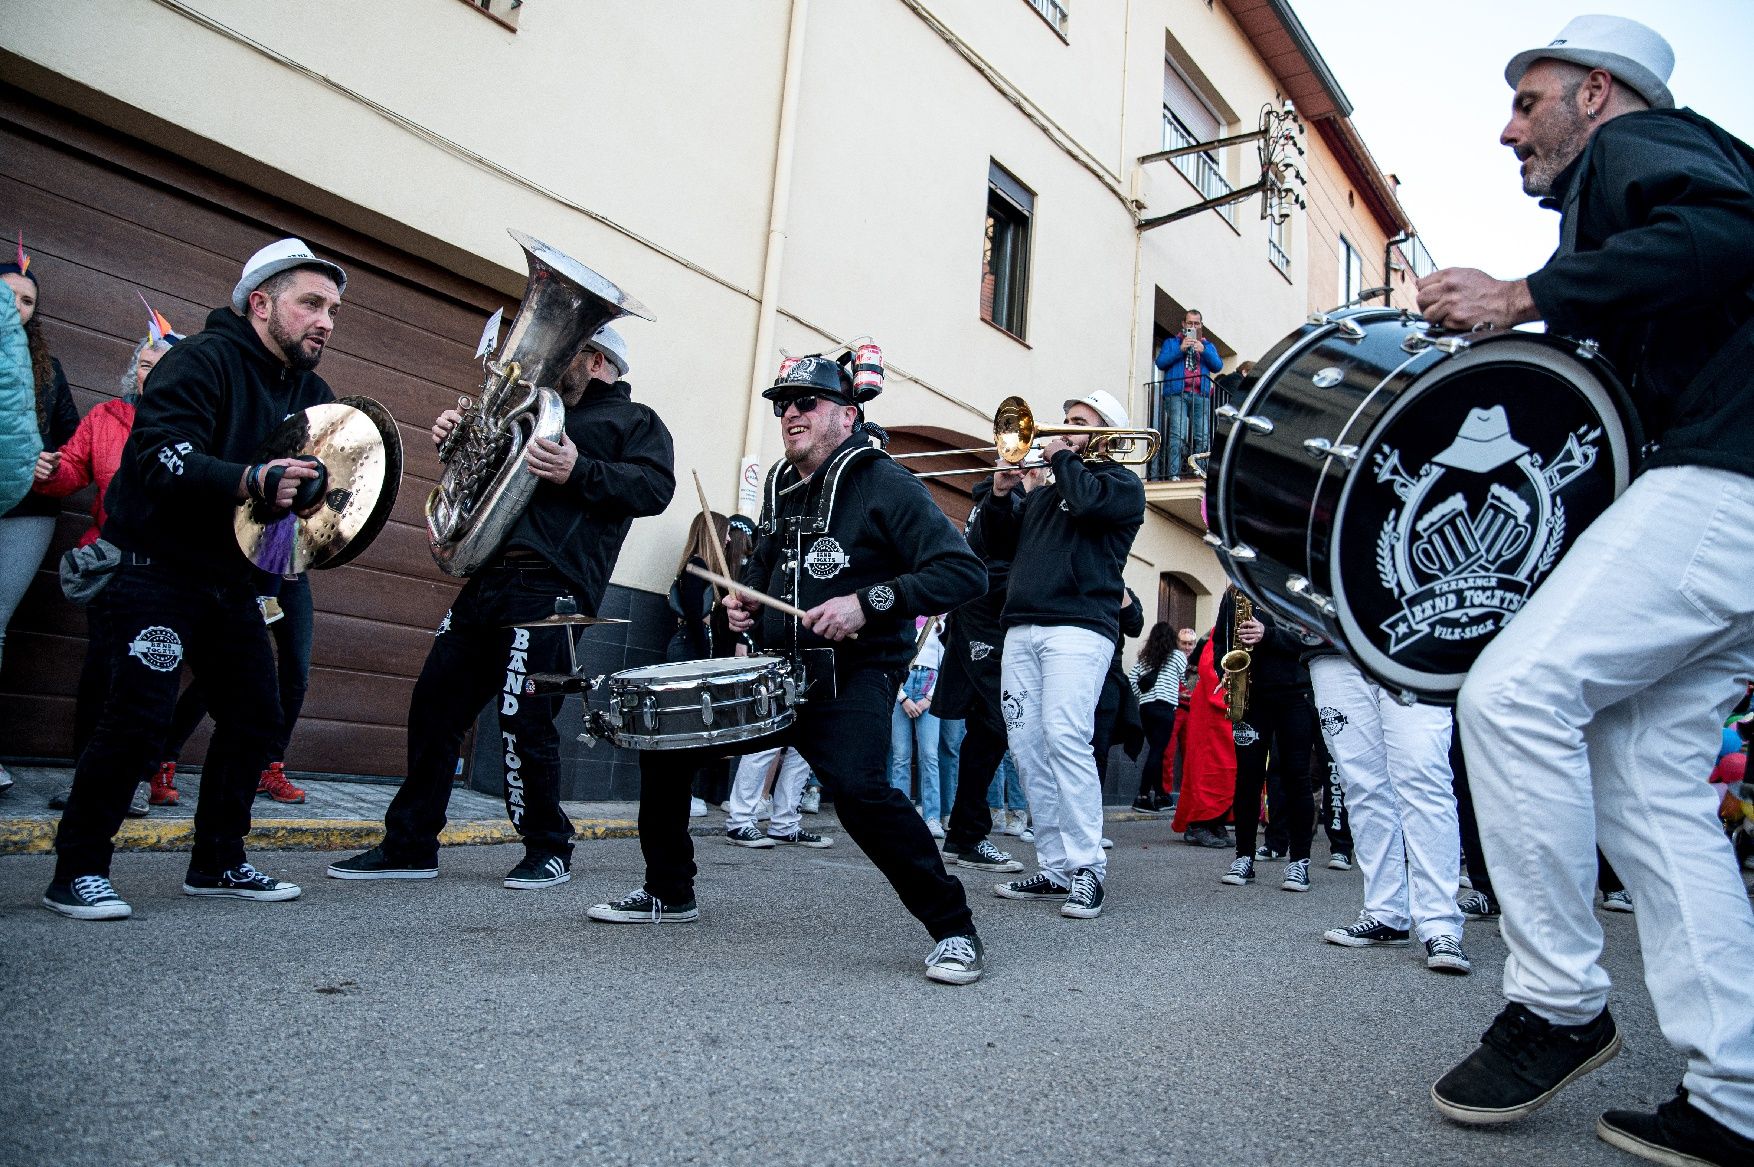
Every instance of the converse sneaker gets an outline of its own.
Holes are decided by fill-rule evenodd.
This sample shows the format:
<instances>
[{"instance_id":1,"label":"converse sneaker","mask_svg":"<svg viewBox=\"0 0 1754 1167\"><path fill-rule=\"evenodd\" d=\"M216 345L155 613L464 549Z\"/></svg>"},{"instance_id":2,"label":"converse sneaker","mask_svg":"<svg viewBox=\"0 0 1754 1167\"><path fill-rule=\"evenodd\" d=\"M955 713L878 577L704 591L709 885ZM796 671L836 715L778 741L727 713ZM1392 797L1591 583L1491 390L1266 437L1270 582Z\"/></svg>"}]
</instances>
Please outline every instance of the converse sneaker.
<instances>
[{"instance_id":1,"label":"converse sneaker","mask_svg":"<svg viewBox=\"0 0 1754 1167\"><path fill-rule=\"evenodd\" d=\"M568 858L556 855L543 856L528 855L504 878L504 886L509 889L521 890L536 889L558 885L570 881L570 862Z\"/></svg>"},{"instance_id":2,"label":"converse sneaker","mask_svg":"<svg viewBox=\"0 0 1754 1167\"><path fill-rule=\"evenodd\" d=\"M1269 862L1285 858L1287 852L1274 850L1263 843L1255 849L1254 860L1262 862Z\"/></svg>"},{"instance_id":3,"label":"converse sneaker","mask_svg":"<svg viewBox=\"0 0 1754 1167\"><path fill-rule=\"evenodd\" d=\"M179 793L174 784L176 762L167 761L161 764L150 779L149 800L152 806L175 806L179 804Z\"/></svg>"},{"instance_id":4,"label":"converse sneaker","mask_svg":"<svg viewBox=\"0 0 1754 1167\"><path fill-rule=\"evenodd\" d=\"M928 831L934 839L940 840L944 838L944 831L940 819L936 818L930 818L925 820L925 824Z\"/></svg>"},{"instance_id":5,"label":"converse sneaker","mask_svg":"<svg viewBox=\"0 0 1754 1167\"><path fill-rule=\"evenodd\" d=\"M192 896L212 896L238 898L259 901L289 901L299 897L303 890L297 885L277 880L260 872L247 862L217 874L207 874L190 869L186 874L182 887L184 894Z\"/></svg>"},{"instance_id":6,"label":"converse sneaker","mask_svg":"<svg viewBox=\"0 0 1754 1167\"><path fill-rule=\"evenodd\" d=\"M1023 864L1008 853L1000 850L989 841L983 839L974 847L956 855L955 864L960 867L1002 873L1022 872Z\"/></svg>"},{"instance_id":7,"label":"converse sneaker","mask_svg":"<svg viewBox=\"0 0 1754 1167\"><path fill-rule=\"evenodd\" d=\"M1087 868L1082 868L1074 873L1070 890L1060 908L1061 916L1086 919L1098 917L1101 913L1104 896L1103 885L1094 872Z\"/></svg>"},{"instance_id":8,"label":"converse sneaker","mask_svg":"<svg viewBox=\"0 0 1754 1167\"><path fill-rule=\"evenodd\" d=\"M1149 794L1139 794L1133 802L1131 808L1134 812L1157 815L1160 810L1151 798Z\"/></svg>"},{"instance_id":9,"label":"converse sneaker","mask_svg":"<svg viewBox=\"0 0 1754 1167\"><path fill-rule=\"evenodd\" d=\"M42 903L45 908L70 918L90 920L123 919L132 915L132 907L116 893L107 877L99 875L85 875L63 882L58 881L50 885L43 896Z\"/></svg>"},{"instance_id":10,"label":"converse sneaker","mask_svg":"<svg viewBox=\"0 0 1754 1167\"><path fill-rule=\"evenodd\" d=\"M1069 889L1054 882L1045 875L1039 873L1026 879L1016 880L994 885L994 894L1000 898L1023 900L1062 898L1068 894Z\"/></svg>"},{"instance_id":11,"label":"converse sneaker","mask_svg":"<svg viewBox=\"0 0 1754 1167\"><path fill-rule=\"evenodd\" d=\"M983 948L978 937L972 934L947 937L938 943L926 961L926 976L930 979L942 983L957 985L969 984L979 980L984 973Z\"/></svg>"},{"instance_id":12,"label":"converse sneaker","mask_svg":"<svg viewBox=\"0 0 1754 1167\"><path fill-rule=\"evenodd\" d=\"M1620 913L1634 913L1634 906L1628 891L1622 890L1603 893L1601 907L1604 911Z\"/></svg>"},{"instance_id":13,"label":"converse sneaker","mask_svg":"<svg viewBox=\"0 0 1754 1167\"><path fill-rule=\"evenodd\" d=\"M1282 890L1293 892L1306 892L1310 890L1309 867L1308 858L1287 863L1281 885Z\"/></svg>"},{"instance_id":14,"label":"converse sneaker","mask_svg":"<svg viewBox=\"0 0 1754 1167\"><path fill-rule=\"evenodd\" d=\"M436 878L438 871L436 862L402 862L387 856L380 845L358 855L330 864L325 871L330 878L358 880L407 880Z\"/></svg>"},{"instance_id":15,"label":"converse sneaker","mask_svg":"<svg viewBox=\"0 0 1754 1167\"><path fill-rule=\"evenodd\" d=\"M1486 893L1474 889L1460 899L1457 906L1466 917L1477 919L1486 919L1500 917L1501 911L1496 901Z\"/></svg>"},{"instance_id":16,"label":"converse sneaker","mask_svg":"<svg viewBox=\"0 0 1754 1167\"><path fill-rule=\"evenodd\" d=\"M775 846L774 840L753 825L746 825L729 829L724 833L728 842L739 846L758 849L767 849Z\"/></svg>"},{"instance_id":17,"label":"converse sneaker","mask_svg":"<svg viewBox=\"0 0 1754 1167\"><path fill-rule=\"evenodd\" d=\"M1754 1139L1742 1135L1707 1115L1688 1101L1688 1091L1681 1087L1675 1097L1659 1105L1654 1114L1617 1110L1604 1113L1597 1123L1597 1134L1603 1141L1642 1158L1665 1164L1707 1164L1724 1167L1754 1163Z\"/></svg>"},{"instance_id":18,"label":"converse sneaker","mask_svg":"<svg viewBox=\"0 0 1754 1167\"><path fill-rule=\"evenodd\" d=\"M260 775L256 796L268 795L273 801L292 804L299 804L305 802L305 791L291 783L286 777L283 762L272 762Z\"/></svg>"},{"instance_id":19,"label":"converse sneaker","mask_svg":"<svg viewBox=\"0 0 1754 1167\"><path fill-rule=\"evenodd\" d=\"M1424 945L1427 952L1426 966L1429 970L1458 975L1466 975L1471 972L1471 963L1462 949L1459 936L1447 934L1439 934L1425 941Z\"/></svg>"},{"instance_id":20,"label":"converse sneaker","mask_svg":"<svg viewBox=\"0 0 1754 1167\"><path fill-rule=\"evenodd\" d=\"M689 815L690 818L697 818L706 817L708 813L708 807L704 800L698 797L691 797Z\"/></svg>"},{"instance_id":21,"label":"converse sneaker","mask_svg":"<svg viewBox=\"0 0 1754 1167\"><path fill-rule=\"evenodd\" d=\"M1013 810L1008 812L1008 826L999 832L1014 837L1021 837L1030 830L1027 811L1022 810Z\"/></svg>"},{"instance_id":22,"label":"converse sneaker","mask_svg":"<svg viewBox=\"0 0 1754 1167\"><path fill-rule=\"evenodd\" d=\"M1101 849L1110 850L1114 848L1114 841L1110 838L1106 836L1102 836L1099 841Z\"/></svg>"},{"instance_id":23,"label":"converse sneaker","mask_svg":"<svg viewBox=\"0 0 1754 1167\"><path fill-rule=\"evenodd\" d=\"M800 829L792 833L780 835L771 834L766 837L777 845L795 845L808 848L819 849L833 847L834 839Z\"/></svg>"},{"instance_id":24,"label":"converse sneaker","mask_svg":"<svg viewBox=\"0 0 1754 1167\"><path fill-rule=\"evenodd\" d=\"M806 788L801 797L799 808L801 813L810 814L820 813L821 805L821 787L812 786Z\"/></svg>"},{"instance_id":25,"label":"converse sneaker","mask_svg":"<svg viewBox=\"0 0 1754 1167\"><path fill-rule=\"evenodd\" d=\"M586 914L590 919L602 922L635 923L693 922L699 918L696 902L692 899L680 904L668 904L650 895L642 888L613 903L600 903L588 908Z\"/></svg>"},{"instance_id":26,"label":"converse sneaker","mask_svg":"<svg viewBox=\"0 0 1754 1167\"><path fill-rule=\"evenodd\" d=\"M128 806L125 812L126 816L138 818L148 816L150 812L150 782L142 781L137 783Z\"/></svg>"},{"instance_id":27,"label":"converse sneaker","mask_svg":"<svg viewBox=\"0 0 1754 1167\"><path fill-rule=\"evenodd\" d=\"M1026 825L1018 831L1018 837L1020 841L1033 844L1035 840L1035 833L1032 827Z\"/></svg>"},{"instance_id":28,"label":"converse sneaker","mask_svg":"<svg viewBox=\"0 0 1754 1167\"><path fill-rule=\"evenodd\" d=\"M1253 883L1255 879L1253 860L1245 856L1235 858L1230 865L1227 871L1221 878L1221 883L1234 886L1242 886Z\"/></svg>"},{"instance_id":29,"label":"converse sneaker","mask_svg":"<svg viewBox=\"0 0 1754 1167\"><path fill-rule=\"evenodd\" d=\"M1327 865L1329 869L1341 871L1350 871L1354 864L1351 852L1337 851L1331 854Z\"/></svg>"},{"instance_id":30,"label":"converse sneaker","mask_svg":"<svg viewBox=\"0 0 1754 1167\"><path fill-rule=\"evenodd\" d=\"M1347 947L1398 946L1409 943L1410 937L1408 931L1393 928L1379 922L1367 912L1361 912L1357 922L1346 928L1335 928L1324 932L1323 937L1328 942Z\"/></svg>"},{"instance_id":31,"label":"converse sneaker","mask_svg":"<svg viewBox=\"0 0 1754 1167\"><path fill-rule=\"evenodd\" d=\"M1519 1003L1510 1003L1500 1013L1483 1036L1481 1046L1445 1074L1431 1087L1430 1095L1436 1108L1447 1118L1465 1124L1501 1124L1528 1116L1551 1099L1565 1085L1612 1059L1620 1050L1621 1038L1607 1009L1587 1023L1571 1026L1554 1025Z\"/></svg>"}]
</instances>

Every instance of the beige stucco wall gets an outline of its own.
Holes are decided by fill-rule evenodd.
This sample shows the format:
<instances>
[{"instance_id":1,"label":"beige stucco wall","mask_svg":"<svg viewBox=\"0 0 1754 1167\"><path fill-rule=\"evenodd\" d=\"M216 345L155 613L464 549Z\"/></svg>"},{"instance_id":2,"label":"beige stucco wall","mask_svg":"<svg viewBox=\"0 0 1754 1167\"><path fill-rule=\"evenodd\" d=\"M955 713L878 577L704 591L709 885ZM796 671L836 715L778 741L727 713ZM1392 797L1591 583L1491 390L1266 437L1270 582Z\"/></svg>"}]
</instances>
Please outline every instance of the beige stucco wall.
<instances>
[{"instance_id":1,"label":"beige stucco wall","mask_svg":"<svg viewBox=\"0 0 1754 1167\"><path fill-rule=\"evenodd\" d=\"M1340 235L1360 251L1365 263L1365 288L1384 283L1384 249L1393 232L1384 229L1342 167L1341 162L1322 135L1315 133L1308 135L1309 183L1305 194L1310 206L1307 217L1308 308L1311 313L1331 309L1338 303ZM1411 272L1393 272L1391 306L1416 310Z\"/></svg>"}]
</instances>

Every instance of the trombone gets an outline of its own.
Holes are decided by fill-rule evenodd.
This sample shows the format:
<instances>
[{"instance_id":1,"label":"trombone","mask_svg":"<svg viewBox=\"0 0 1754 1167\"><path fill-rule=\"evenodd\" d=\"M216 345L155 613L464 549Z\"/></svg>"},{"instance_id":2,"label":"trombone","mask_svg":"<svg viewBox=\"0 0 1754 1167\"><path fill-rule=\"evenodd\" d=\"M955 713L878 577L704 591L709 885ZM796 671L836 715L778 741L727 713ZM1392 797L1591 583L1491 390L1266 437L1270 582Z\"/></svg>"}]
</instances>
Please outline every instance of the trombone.
<instances>
[{"instance_id":1,"label":"trombone","mask_svg":"<svg viewBox=\"0 0 1754 1167\"><path fill-rule=\"evenodd\" d=\"M915 473L920 479L1043 468L1047 463L1027 460L1037 439L1053 436L1085 435L1094 439L1081 459L1085 461L1107 460L1127 465L1144 465L1154 456L1161 441L1161 435L1151 428L1093 427L1073 425L1043 426L1036 423L1033 411L1022 397L1012 396L1001 402L993 417L994 444L987 446L892 455L897 460L964 455L995 455L1006 464L999 467L976 467Z\"/></svg>"}]
</instances>

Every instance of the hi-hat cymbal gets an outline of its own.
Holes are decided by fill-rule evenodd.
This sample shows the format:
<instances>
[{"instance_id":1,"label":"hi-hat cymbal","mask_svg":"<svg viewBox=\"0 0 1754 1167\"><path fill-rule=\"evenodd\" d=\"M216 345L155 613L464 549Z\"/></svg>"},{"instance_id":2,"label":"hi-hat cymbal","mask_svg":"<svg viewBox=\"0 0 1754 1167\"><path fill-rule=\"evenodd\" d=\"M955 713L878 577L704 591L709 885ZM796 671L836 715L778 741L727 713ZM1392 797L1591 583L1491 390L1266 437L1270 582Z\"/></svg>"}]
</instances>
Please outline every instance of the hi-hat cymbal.
<instances>
[{"instance_id":1,"label":"hi-hat cymbal","mask_svg":"<svg viewBox=\"0 0 1754 1167\"><path fill-rule=\"evenodd\" d=\"M508 628L541 628L571 626L584 626L610 624L627 624L632 621L625 619L599 617L576 613L574 614L557 614L538 619L513 623L502 626Z\"/></svg>"},{"instance_id":2,"label":"hi-hat cymbal","mask_svg":"<svg viewBox=\"0 0 1754 1167\"><path fill-rule=\"evenodd\" d=\"M364 551L381 530L395 502L403 466L401 439L392 415L374 399L355 396L312 407L289 416L266 441L257 456L262 462L302 454L315 456L327 471L327 487L317 510L307 518L249 502L239 508L234 526L240 548L249 560L264 571L284 575L343 565Z\"/></svg>"}]
</instances>

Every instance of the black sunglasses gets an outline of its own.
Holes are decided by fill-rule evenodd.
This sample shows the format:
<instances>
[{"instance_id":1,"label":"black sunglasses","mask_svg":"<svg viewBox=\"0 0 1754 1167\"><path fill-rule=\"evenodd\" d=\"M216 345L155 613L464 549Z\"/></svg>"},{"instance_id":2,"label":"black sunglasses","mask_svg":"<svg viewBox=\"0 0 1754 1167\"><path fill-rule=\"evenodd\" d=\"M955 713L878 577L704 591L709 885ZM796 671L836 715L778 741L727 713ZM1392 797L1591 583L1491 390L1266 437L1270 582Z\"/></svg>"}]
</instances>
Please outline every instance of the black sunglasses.
<instances>
[{"instance_id":1,"label":"black sunglasses","mask_svg":"<svg viewBox=\"0 0 1754 1167\"><path fill-rule=\"evenodd\" d=\"M835 397L827 395L802 395L773 402L773 413L776 418L782 418L788 408L795 405L800 414L809 413L815 409L819 401L826 400L833 404L845 406L851 404Z\"/></svg>"}]
</instances>

